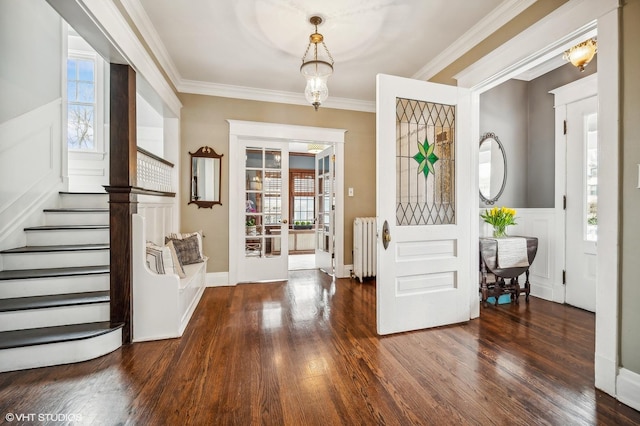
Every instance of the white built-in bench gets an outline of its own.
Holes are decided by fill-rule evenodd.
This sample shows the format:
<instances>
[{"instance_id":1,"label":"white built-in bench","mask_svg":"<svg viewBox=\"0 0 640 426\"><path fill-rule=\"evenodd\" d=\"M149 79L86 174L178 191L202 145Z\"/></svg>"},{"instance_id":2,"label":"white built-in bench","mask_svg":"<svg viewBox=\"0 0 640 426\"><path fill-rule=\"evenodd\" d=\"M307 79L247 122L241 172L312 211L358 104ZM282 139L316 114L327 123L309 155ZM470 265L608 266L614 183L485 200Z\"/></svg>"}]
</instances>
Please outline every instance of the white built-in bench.
<instances>
[{"instance_id":1,"label":"white built-in bench","mask_svg":"<svg viewBox=\"0 0 640 426\"><path fill-rule=\"evenodd\" d=\"M184 266L185 278L181 278L175 273L157 274L148 268L146 260L147 225L143 216L135 213L132 218L133 236L133 341L144 341L180 337L183 333L203 293L206 284L206 273L207 257L203 262ZM164 242L153 241L158 245Z\"/></svg>"}]
</instances>

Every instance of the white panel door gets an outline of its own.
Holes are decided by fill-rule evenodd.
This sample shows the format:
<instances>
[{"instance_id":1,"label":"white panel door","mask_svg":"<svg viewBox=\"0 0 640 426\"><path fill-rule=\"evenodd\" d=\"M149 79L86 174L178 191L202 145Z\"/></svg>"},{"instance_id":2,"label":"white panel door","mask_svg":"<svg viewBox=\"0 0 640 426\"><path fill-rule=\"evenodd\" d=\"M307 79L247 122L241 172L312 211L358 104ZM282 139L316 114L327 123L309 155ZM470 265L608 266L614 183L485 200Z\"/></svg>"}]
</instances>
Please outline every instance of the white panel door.
<instances>
[{"instance_id":1,"label":"white panel door","mask_svg":"<svg viewBox=\"0 0 640 426\"><path fill-rule=\"evenodd\" d=\"M335 172L334 163L335 158L333 146L330 146L316 154L315 162L316 190L315 209L316 207L316 220L315 257L316 267L331 275L334 275L334 252L335 236L334 232L335 228L334 224L335 218Z\"/></svg>"},{"instance_id":2,"label":"white panel door","mask_svg":"<svg viewBox=\"0 0 640 426\"><path fill-rule=\"evenodd\" d=\"M470 138L470 92L465 89L385 75L377 75L377 128L376 147L378 239L377 298L377 328L379 335L438 326L470 320L470 290L477 291L477 272L472 276L470 272L470 255L472 242L477 248L477 241L470 241L471 202L473 198L470 184L475 167L471 167L470 154L476 141ZM385 221L388 226L388 234L384 230ZM383 247L386 239L389 246Z\"/></svg>"},{"instance_id":3,"label":"white panel door","mask_svg":"<svg viewBox=\"0 0 640 426\"><path fill-rule=\"evenodd\" d=\"M238 197L239 202L243 204L238 211L243 211L243 220L238 222L237 237L242 243L238 245L238 265L237 278L238 282L251 282L273 280L286 280L288 276L288 211L288 181L288 150L286 144L275 142L243 140L239 142L240 150L238 169L244 180L243 191L245 197Z\"/></svg>"},{"instance_id":4,"label":"white panel door","mask_svg":"<svg viewBox=\"0 0 640 426\"><path fill-rule=\"evenodd\" d=\"M566 286L565 299L566 303L595 313L596 278L597 274L597 175L598 164L597 129L597 95L567 105L567 119L566 192L567 196L566 209Z\"/></svg>"}]
</instances>

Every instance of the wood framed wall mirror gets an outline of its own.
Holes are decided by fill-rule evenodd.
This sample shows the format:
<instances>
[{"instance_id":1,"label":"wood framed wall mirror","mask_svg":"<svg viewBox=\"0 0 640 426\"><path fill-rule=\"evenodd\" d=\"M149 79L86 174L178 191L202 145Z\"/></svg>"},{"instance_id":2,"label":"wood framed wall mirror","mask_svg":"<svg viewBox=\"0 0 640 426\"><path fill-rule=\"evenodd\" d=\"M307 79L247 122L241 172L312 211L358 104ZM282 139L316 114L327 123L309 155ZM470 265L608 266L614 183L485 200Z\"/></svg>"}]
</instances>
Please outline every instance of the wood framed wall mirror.
<instances>
[{"instance_id":1,"label":"wood framed wall mirror","mask_svg":"<svg viewBox=\"0 0 640 426\"><path fill-rule=\"evenodd\" d=\"M480 138L479 155L479 192L481 201L488 205L493 205L499 198L502 194L505 188L507 177L507 162L505 150L497 135L493 133L486 133Z\"/></svg>"},{"instance_id":2,"label":"wood framed wall mirror","mask_svg":"<svg viewBox=\"0 0 640 426\"><path fill-rule=\"evenodd\" d=\"M213 148L205 146L199 149L194 153L189 152L191 160L191 183L190 200L188 204L196 204L200 208L211 208L216 204L222 205L220 192L221 188L221 162L222 154L217 154Z\"/></svg>"}]
</instances>

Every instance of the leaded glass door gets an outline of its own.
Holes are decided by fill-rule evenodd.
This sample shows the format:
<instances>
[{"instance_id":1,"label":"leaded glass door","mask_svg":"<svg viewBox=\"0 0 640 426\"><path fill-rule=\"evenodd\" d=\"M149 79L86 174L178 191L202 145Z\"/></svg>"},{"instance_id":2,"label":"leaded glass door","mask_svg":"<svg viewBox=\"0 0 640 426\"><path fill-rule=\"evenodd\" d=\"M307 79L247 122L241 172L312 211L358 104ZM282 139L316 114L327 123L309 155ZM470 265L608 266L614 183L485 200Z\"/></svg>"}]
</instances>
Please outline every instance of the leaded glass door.
<instances>
[{"instance_id":1,"label":"leaded glass door","mask_svg":"<svg viewBox=\"0 0 640 426\"><path fill-rule=\"evenodd\" d=\"M286 280L288 261L288 181L288 150L280 143L251 141L253 142L242 142L240 167L244 169L243 202L243 218L240 229L237 230L237 236L242 243L239 248L238 282L250 282L270 280Z\"/></svg>"},{"instance_id":2,"label":"leaded glass door","mask_svg":"<svg viewBox=\"0 0 640 426\"><path fill-rule=\"evenodd\" d=\"M472 244L470 240L471 182L473 178L470 157L473 143L469 134L470 124L470 93L464 89L385 75L377 75L377 214L378 218L377 327L379 335L444 325L470 320L470 289L478 283L471 280L470 255Z\"/></svg>"}]
</instances>

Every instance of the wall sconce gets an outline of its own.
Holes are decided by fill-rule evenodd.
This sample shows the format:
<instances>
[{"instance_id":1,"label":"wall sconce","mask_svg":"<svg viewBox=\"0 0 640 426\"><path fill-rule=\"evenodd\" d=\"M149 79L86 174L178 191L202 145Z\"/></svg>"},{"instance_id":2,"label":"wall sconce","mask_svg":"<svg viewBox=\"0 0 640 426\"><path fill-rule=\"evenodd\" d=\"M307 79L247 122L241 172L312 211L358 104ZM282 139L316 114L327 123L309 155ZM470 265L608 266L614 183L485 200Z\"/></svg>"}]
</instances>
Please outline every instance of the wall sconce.
<instances>
[{"instance_id":1,"label":"wall sconce","mask_svg":"<svg viewBox=\"0 0 640 426\"><path fill-rule=\"evenodd\" d=\"M593 38L580 43L577 45L564 52L563 59L567 60L577 67L583 72L585 67L592 59L597 52L597 40Z\"/></svg>"}]
</instances>

